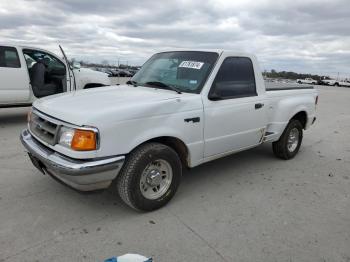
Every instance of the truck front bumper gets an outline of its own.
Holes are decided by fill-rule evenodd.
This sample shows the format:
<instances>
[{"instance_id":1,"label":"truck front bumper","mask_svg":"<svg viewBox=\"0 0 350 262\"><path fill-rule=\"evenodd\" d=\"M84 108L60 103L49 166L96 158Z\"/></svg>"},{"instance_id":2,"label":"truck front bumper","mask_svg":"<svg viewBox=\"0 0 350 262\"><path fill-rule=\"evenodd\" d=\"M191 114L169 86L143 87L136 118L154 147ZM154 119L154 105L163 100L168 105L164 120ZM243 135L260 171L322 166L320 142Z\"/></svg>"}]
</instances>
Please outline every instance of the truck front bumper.
<instances>
[{"instance_id":1,"label":"truck front bumper","mask_svg":"<svg viewBox=\"0 0 350 262\"><path fill-rule=\"evenodd\" d=\"M49 175L69 186L80 191L92 191L107 188L117 176L125 160L125 156L116 156L107 158L82 160L70 158L62 155L43 145L34 138L27 129L22 131L20 138L22 143L26 149L33 164L41 173Z\"/></svg>"}]
</instances>

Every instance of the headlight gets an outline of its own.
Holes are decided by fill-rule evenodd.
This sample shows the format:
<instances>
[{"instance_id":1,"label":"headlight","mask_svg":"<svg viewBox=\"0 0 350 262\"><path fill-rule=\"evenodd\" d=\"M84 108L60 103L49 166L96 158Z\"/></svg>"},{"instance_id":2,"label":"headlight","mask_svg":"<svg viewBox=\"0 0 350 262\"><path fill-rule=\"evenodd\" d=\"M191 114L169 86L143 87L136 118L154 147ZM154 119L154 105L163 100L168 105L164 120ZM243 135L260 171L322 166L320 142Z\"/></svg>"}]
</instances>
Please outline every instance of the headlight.
<instances>
[{"instance_id":1,"label":"headlight","mask_svg":"<svg viewBox=\"0 0 350 262\"><path fill-rule=\"evenodd\" d=\"M71 148L71 143L74 136L75 130L73 128L61 127L60 129L59 140L59 144L69 148Z\"/></svg>"},{"instance_id":2,"label":"headlight","mask_svg":"<svg viewBox=\"0 0 350 262\"><path fill-rule=\"evenodd\" d=\"M77 151L87 151L96 150L97 148L97 134L95 131L91 130L76 129L65 127L61 127L60 129L59 140L59 144L68 148L70 148Z\"/></svg>"}]
</instances>

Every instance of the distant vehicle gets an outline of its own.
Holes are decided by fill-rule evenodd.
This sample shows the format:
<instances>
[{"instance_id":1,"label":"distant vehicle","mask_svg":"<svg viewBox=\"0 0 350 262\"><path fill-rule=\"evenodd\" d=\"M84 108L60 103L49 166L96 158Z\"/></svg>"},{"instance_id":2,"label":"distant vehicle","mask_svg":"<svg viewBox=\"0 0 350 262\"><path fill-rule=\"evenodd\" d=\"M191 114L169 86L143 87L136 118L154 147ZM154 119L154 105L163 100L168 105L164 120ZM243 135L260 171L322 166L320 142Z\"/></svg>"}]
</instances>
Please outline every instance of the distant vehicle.
<instances>
[{"instance_id":1,"label":"distant vehicle","mask_svg":"<svg viewBox=\"0 0 350 262\"><path fill-rule=\"evenodd\" d=\"M124 77L131 77L134 75L127 70L121 69L117 69L115 70L110 70L113 72L113 76Z\"/></svg>"},{"instance_id":2,"label":"distant vehicle","mask_svg":"<svg viewBox=\"0 0 350 262\"><path fill-rule=\"evenodd\" d=\"M317 85L328 85L324 83L322 79L318 80L317 81Z\"/></svg>"},{"instance_id":3,"label":"distant vehicle","mask_svg":"<svg viewBox=\"0 0 350 262\"><path fill-rule=\"evenodd\" d=\"M333 79L322 79L321 81L323 85L334 86L339 86L339 84L337 80Z\"/></svg>"},{"instance_id":4,"label":"distant vehicle","mask_svg":"<svg viewBox=\"0 0 350 262\"><path fill-rule=\"evenodd\" d=\"M307 78L303 79L297 79L297 83L302 84L317 84L317 80L315 80L311 78Z\"/></svg>"},{"instance_id":5,"label":"distant vehicle","mask_svg":"<svg viewBox=\"0 0 350 262\"><path fill-rule=\"evenodd\" d=\"M134 75L131 73L127 70L119 70L119 76L122 77L131 77Z\"/></svg>"},{"instance_id":6,"label":"distant vehicle","mask_svg":"<svg viewBox=\"0 0 350 262\"><path fill-rule=\"evenodd\" d=\"M130 69L128 70L132 75L133 76L139 71L136 69Z\"/></svg>"},{"instance_id":7,"label":"distant vehicle","mask_svg":"<svg viewBox=\"0 0 350 262\"><path fill-rule=\"evenodd\" d=\"M79 63L70 64L62 49L61 49L64 59L59 58L58 56L46 50L34 47L16 46L7 44L3 45L0 44L0 107L29 106L35 99L55 94L83 89L110 85L111 83L106 74L94 71L89 69L81 68Z\"/></svg>"},{"instance_id":8,"label":"distant vehicle","mask_svg":"<svg viewBox=\"0 0 350 262\"><path fill-rule=\"evenodd\" d=\"M276 156L285 160L293 158L298 152L302 142L303 132L315 122L318 93L312 86L289 85L277 83L266 87L256 58L252 55L227 51L177 51L159 53L151 57L137 74L125 85L120 85L119 88L107 87L96 90L61 95L36 101L28 117L28 128L22 132L21 139L33 164L41 173L50 175L73 188L83 191L90 191L112 187L126 204L135 209L149 211L162 207L173 197L180 183L183 168L191 168L218 158L255 147L266 142L272 142L273 151ZM193 194L198 193L198 188L193 188Z\"/></svg>"},{"instance_id":9,"label":"distant vehicle","mask_svg":"<svg viewBox=\"0 0 350 262\"><path fill-rule=\"evenodd\" d=\"M339 83L339 86L350 87L350 81L349 80L345 80L343 81L339 81L338 85Z\"/></svg>"},{"instance_id":10,"label":"distant vehicle","mask_svg":"<svg viewBox=\"0 0 350 262\"><path fill-rule=\"evenodd\" d=\"M108 75L108 77L113 77L114 75L112 71L113 70L111 70L107 68L100 68L98 71L102 72Z\"/></svg>"},{"instance_id":11,"label":"distant vehicle","mask_svg":"<svg viewBox=\"0 0 350 262\"><path fill-rule=\"evenodd\" d=\"M346 79L347 80L343 80L327 79L323 79L322 81L324 85L335 86L339 86L350 87L350 81Z\"/></svg>"},{"instance_id":12,"label":"distant vehicle","mask_svg":"<svg viewBox=\"0 0 350 262\"><path fill-rule=\"evenodd\" d=\"M112 76L115 77L119 76L119 72L117 70L111 69Z\"/></svg>"}]
</instances>

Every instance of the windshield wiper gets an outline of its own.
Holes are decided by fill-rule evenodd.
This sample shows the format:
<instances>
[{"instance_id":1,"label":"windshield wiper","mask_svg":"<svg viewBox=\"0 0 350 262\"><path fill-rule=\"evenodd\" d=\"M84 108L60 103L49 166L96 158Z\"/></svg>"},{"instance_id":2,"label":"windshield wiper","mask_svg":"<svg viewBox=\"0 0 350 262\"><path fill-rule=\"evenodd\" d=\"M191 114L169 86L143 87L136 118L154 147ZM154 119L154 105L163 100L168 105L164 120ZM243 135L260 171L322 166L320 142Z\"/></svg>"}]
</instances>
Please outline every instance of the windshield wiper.
<instances>
[{"instance_id":1,"label":"windshield wiper","mask_svg":"<svg viewBox=\"0 0 350 262\"><path fill-rule=\"evenodd\" d=\"M135 86L135 88L138 84L136 81L132 80L128 80L126 83L126 84Z\"/></svg>"},{"instance_id":2,"label":"windshield wiper","mask_svg":"<svg viewBox=\"0 0 350 262\"><path fill-rule=\"evenodd\" d=\"M148 81L150 82L146 82L145 85L147 85L159 87L169 89L174 91L178 93L178 94L182 94L182 92L180 90L173 86L168 85L162 82L156 81Z\"/></svg>"}]
</instances>

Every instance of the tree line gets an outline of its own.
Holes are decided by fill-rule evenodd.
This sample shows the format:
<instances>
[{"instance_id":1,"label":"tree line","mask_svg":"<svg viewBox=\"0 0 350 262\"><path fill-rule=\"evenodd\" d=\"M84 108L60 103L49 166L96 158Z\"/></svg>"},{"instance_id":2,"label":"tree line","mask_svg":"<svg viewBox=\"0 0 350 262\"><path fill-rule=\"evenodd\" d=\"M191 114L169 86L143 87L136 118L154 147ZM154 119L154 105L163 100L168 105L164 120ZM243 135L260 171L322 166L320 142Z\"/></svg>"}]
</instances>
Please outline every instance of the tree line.
<instances>
[{"instance_id":1,"label":"tree line","mask_svg":"<svg viewBox=\"0 0 350 262\"><path fill-rule=\"evenodd\" d=\"M277 78L290 79L294 80L299 79L311 78L317 80L326 79L330 79L329 77L321 76L313 74L304 74L293 72L283 71L277 72L276 70L272 69L270 72L265 70L263 73L263 76L269 78Z\"/></svg>"},{"instance_id":2,"label":"tree line","mask_svg":"<svg viewBox=\"0 0 350 262\"><path fill-rule=\"evenodd\" d=\"M119 64L119 66L109 64L107 60L105 60L100 63L96 63L88 62L81 60L79 61L73 58L69 61L72 65L73 62L78 62L80 63L82 67L90 67L107 68L111 68L128 69L132 69L137 70L141 67L139 66L134 66L123 64Z\"/></svg>"}]
</instances>

